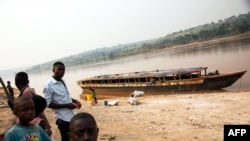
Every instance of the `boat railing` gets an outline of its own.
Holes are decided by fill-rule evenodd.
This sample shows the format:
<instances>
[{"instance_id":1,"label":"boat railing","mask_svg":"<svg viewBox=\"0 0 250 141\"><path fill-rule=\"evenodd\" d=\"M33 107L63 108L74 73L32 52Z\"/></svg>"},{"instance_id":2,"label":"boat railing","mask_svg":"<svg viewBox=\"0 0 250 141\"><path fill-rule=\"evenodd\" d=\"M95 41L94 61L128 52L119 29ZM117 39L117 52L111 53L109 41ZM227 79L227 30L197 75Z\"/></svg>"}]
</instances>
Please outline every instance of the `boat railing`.
<instances>
[{"instance_id":1,"label":"boat railing","mask_svg":"<svg viewBox=\"0 0 250 141\"><path fill-rule=\"evenodd\" d=\"M78 85L100 84L110 84L108 85L115 84L128 84L126 83L133 84L143 84L147 83L147 84L159 82L164 83L162 82L171 81L176 81L181 80L198 78L205 74L206 77L206 73L207 67L200 67L198 68L181 69L175 70L168 70L141 72L127 73L106 75L102 75L95 77L86 79L78 82ZM201 72L204 71L203 73Z\"/></svg>"}]
</instances>

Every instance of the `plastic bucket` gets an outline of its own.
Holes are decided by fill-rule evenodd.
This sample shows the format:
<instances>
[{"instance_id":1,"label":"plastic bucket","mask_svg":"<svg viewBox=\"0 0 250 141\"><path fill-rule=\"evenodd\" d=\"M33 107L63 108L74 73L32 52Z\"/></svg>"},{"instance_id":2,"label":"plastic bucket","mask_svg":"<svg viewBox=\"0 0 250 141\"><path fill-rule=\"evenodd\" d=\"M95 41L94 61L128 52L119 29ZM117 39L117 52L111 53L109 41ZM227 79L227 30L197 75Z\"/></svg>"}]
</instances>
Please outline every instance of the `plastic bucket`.
<instances>
[{"instance_id":1,"label":"plastic bucket","mask_svg":"<svg viewBox=\"0 0 250 141\"><path fill-rule=\"evenodd\" d=\"M92 96L91 94L87 94L86 97L87 101L91 101L93 97Z\"/></svg>"}]
</instances>

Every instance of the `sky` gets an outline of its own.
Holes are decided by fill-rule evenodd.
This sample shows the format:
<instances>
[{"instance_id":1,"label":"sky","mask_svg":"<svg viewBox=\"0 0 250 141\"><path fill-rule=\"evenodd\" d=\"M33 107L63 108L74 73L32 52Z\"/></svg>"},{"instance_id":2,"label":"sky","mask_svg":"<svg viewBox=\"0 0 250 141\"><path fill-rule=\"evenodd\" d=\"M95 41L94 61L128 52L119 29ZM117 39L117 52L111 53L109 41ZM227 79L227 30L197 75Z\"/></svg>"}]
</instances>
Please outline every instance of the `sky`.
<instances>
[{"instance_id":1,"label":"sky","mask_svg":"<svg viewBox=\"0 0 250 141\"><path fill-rule=\"evenodd\" d=\"M250 11L250 0L0 0L0 45L1 49L0 62L0 70L5 70L15 68L37 65L42 63L76 54L97 48L108 47L116 45L129 43L162 37L168 34L200 25L219 21L217 20L228 18L234 15L245 14Z\"/></svg>"}]
</instances>

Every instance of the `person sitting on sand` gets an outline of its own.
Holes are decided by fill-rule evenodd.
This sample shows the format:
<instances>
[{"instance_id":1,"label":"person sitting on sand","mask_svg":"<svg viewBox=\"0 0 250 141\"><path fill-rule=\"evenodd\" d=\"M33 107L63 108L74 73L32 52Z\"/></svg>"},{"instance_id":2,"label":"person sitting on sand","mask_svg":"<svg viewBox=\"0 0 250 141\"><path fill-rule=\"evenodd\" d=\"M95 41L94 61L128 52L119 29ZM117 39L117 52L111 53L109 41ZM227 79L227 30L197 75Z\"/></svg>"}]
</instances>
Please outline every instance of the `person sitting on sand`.
<instances>
[{"instance_id":1,"label":"person sitting on sand","mask_svg":"<svg viewBox=\"0 0 250 141\"><path fill-rule=\"evenodd\" d=\"M71 119L70 124L69 133L69 137L70 141L90 141L97 141L98 136L99 132L99 127L98 129L97 124L94 117L90 114L85 112L82 112L77 114Z\"/></svg>"},{"instance_id":2,"label":"person sitting on sand","mask_svg":"<svg viewBox=\"0 0 250 141\"><path fill-rule=\"evenodd\" d=\"M13 105L13 112L18 119L18 121L8 130L7 131L4 136L4 141L36 141L51 141L51 139L43 129L39 126L31 123L31 122L35 117L35 106L33 100L30 98L26 97L22 96L24 97L20 97L14 100Z\"/></svg>"}]
</instances>

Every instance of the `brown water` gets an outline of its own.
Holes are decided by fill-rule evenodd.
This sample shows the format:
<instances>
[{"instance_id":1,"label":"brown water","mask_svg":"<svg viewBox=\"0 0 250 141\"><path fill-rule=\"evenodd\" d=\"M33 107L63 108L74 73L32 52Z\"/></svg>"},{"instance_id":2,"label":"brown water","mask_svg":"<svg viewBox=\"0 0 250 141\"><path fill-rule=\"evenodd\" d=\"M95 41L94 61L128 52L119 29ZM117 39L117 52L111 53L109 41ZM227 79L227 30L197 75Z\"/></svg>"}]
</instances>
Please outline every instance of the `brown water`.
<instances>
[{"instance_id":1,"label":"brown water","mask_svg":"<svg viewBox=\"0 0 250 141\"><path fill-rule=\"evenodd\" d=\"M83 91L76 84L77 80L96 75L115 73L129 72L150 70L163 69L171 69L191 67L208 67L208 72L213 72L218 69L220 73L227 72L245 70L250 70L250 35L247 37L231 41L221 42L215 41L210 44L201 44L193 45L183 48L175 48L153 52L145 54L116 60L98 64L86 67L81 66L76 68L66 68L66 72L64 78L69 87L72 96L79 99L79 94ZM44 72L40 74L30 74L30 85L35 88L38 93L42 94L43 85L51 76L53 72ZM250 75L248 71L244 76L233 85L224 90L231 91L250 91Z\"/></svg>"}]
</instances>

